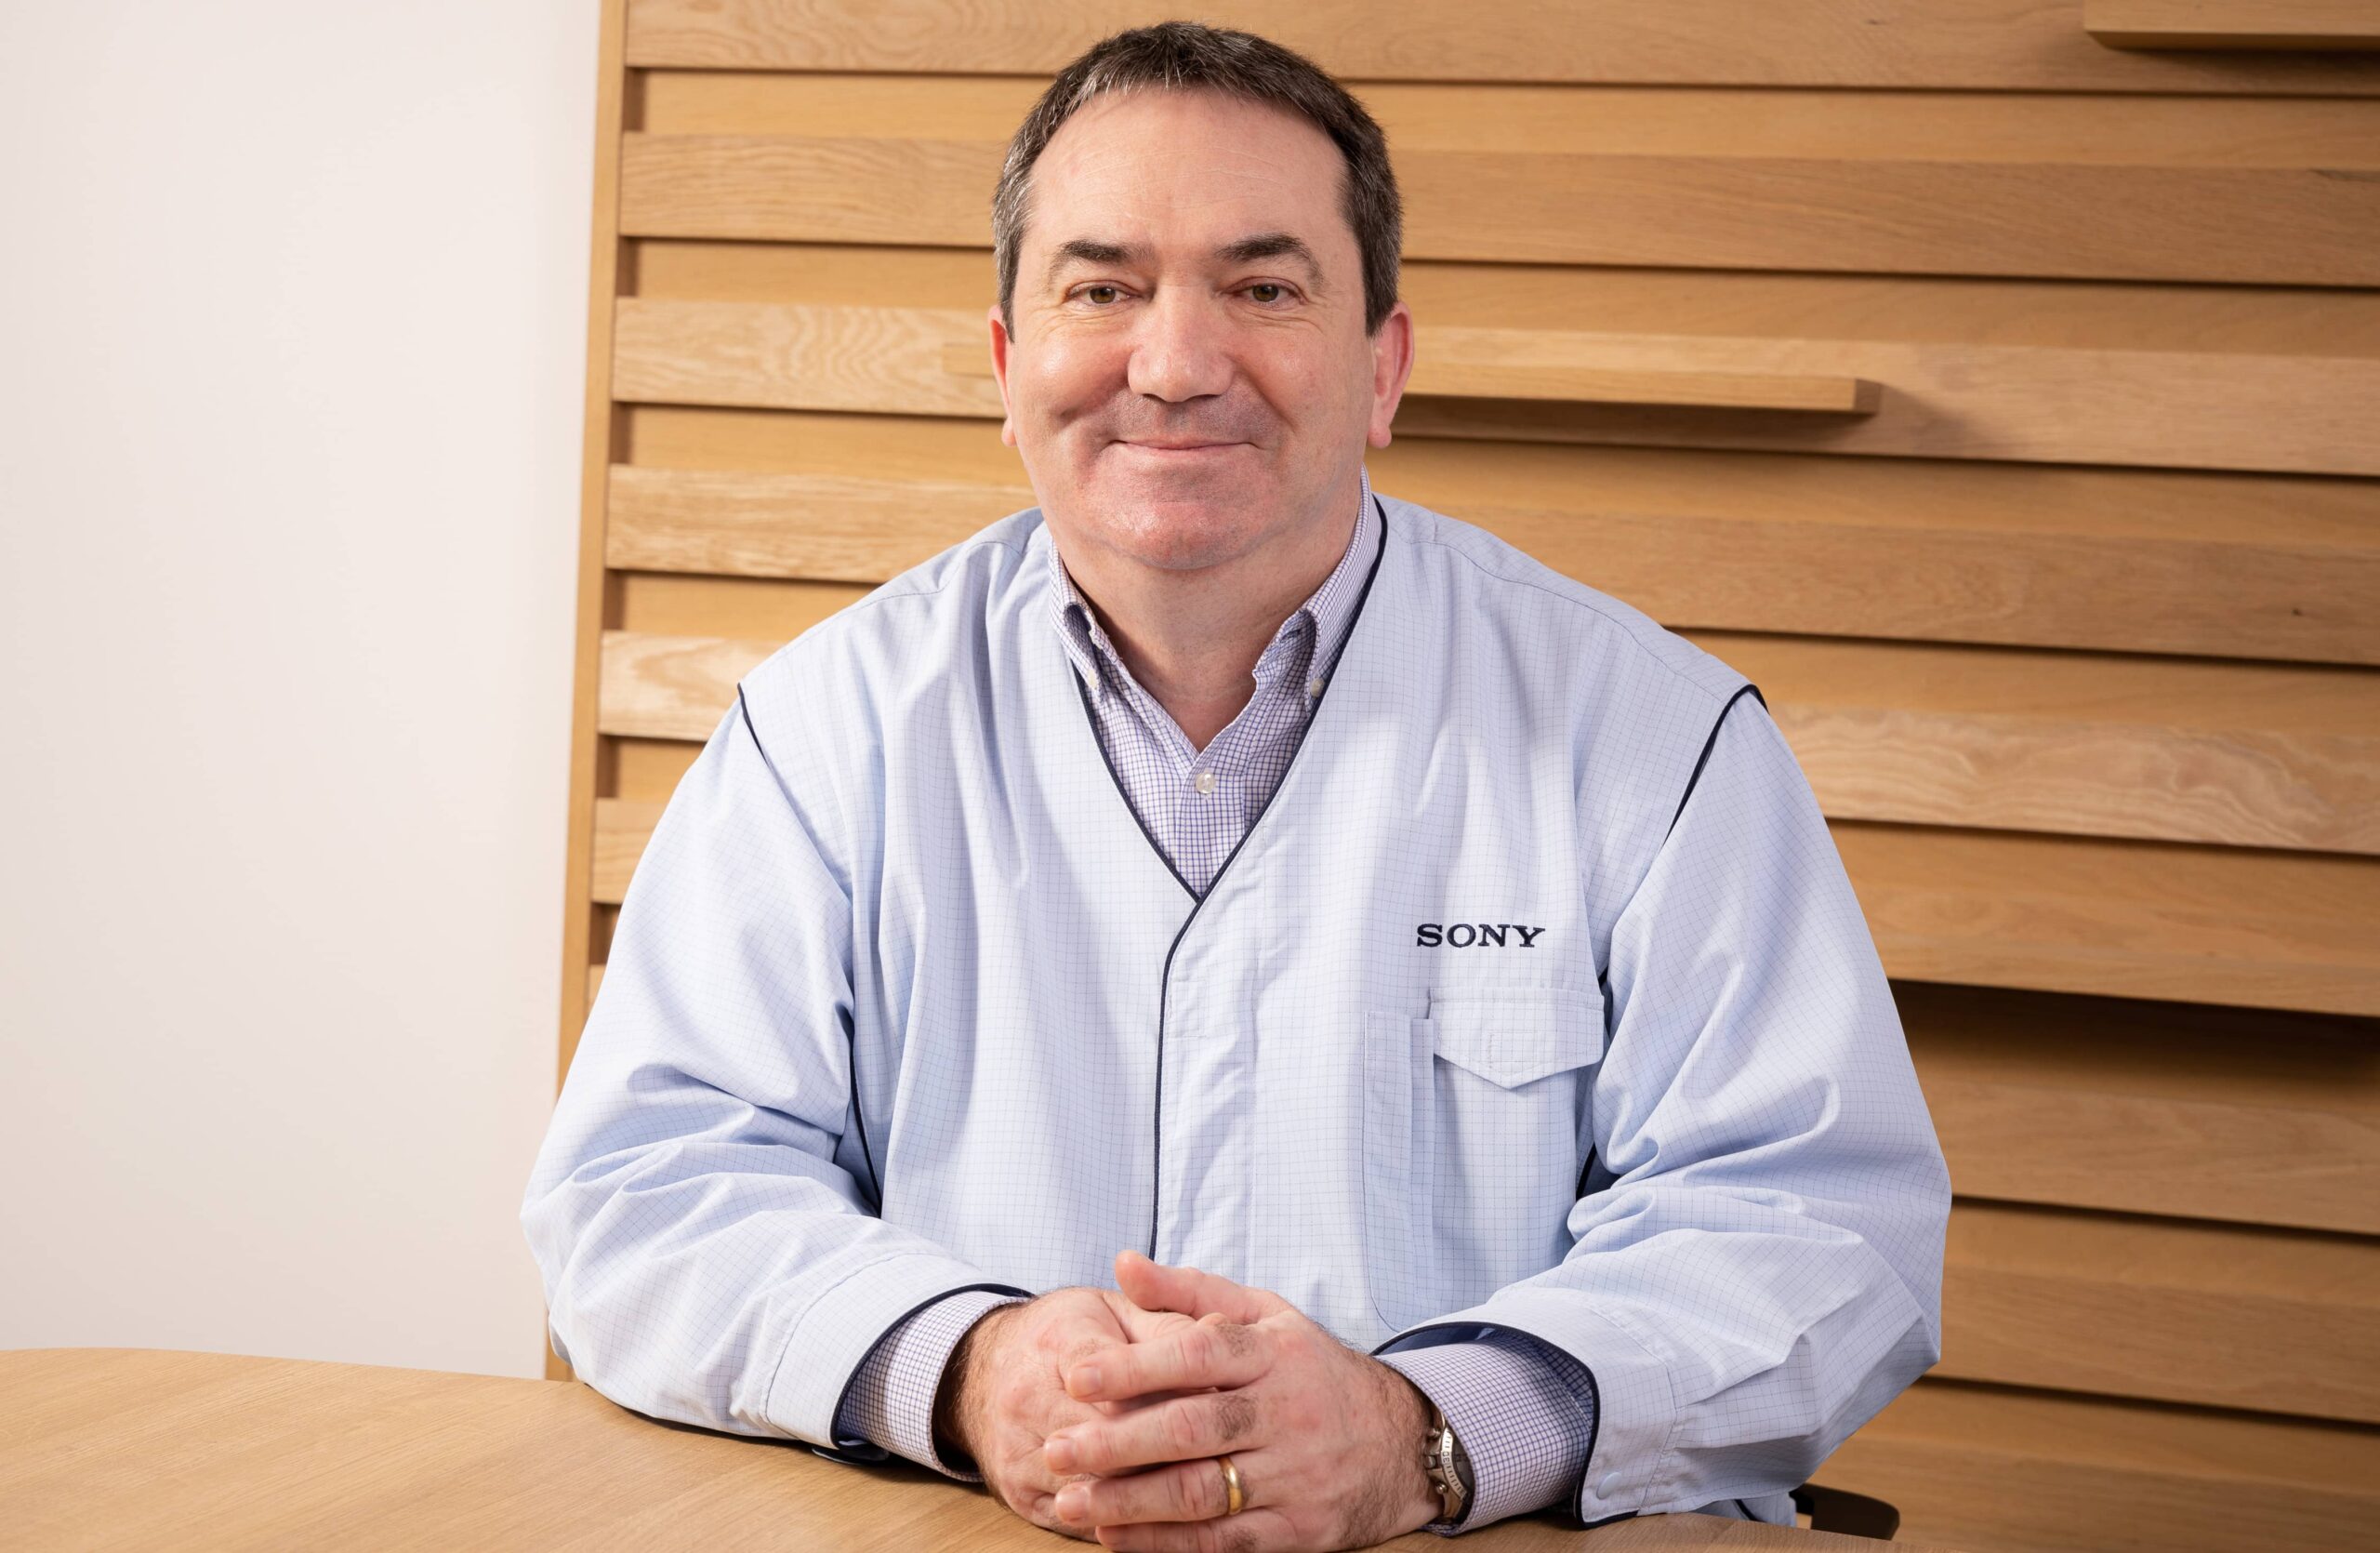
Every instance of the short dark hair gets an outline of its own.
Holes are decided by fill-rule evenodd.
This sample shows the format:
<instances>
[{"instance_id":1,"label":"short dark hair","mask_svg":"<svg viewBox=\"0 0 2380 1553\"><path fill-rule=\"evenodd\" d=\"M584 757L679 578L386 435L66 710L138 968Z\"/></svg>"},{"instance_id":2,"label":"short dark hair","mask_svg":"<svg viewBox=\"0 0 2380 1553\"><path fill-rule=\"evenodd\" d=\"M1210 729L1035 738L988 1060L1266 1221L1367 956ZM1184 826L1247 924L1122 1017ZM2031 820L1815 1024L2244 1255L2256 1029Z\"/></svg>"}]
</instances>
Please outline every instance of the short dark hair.
<instances>
[{"instance_id":1,"label":"short dark hair","mask_svg":"<svg viewBox=\"0 0 2380 1553\"><path fill-rule=\"evenodd\" d=\"M1061 125L1098 96L1117 91L1207 89L1286 109L1305 117L1332 139L1346 162L1342 205L1362 257L1366 334L1375 333L1397 299L1402 208L1382 131L1360 102L1304 56L1254 34L1184 21L1170 21L1114 33L1065 66L1034 105L1010 143L993 202L993 233L1002 323L1012 330L1012 300L1034 166Z\"/></svg>"}]
</instances>

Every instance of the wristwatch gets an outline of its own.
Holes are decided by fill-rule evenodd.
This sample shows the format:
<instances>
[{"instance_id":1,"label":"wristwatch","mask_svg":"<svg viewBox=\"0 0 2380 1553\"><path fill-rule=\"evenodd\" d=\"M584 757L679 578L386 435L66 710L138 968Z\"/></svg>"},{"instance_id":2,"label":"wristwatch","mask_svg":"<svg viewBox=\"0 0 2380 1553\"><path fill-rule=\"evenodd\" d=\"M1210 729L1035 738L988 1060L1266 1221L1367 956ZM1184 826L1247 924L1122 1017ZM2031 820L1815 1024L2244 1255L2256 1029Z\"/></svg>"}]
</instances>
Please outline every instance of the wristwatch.
<instances>
[{"instance_id":1,"label":"wristwatch","mask_svg":"<svg viewBox=\"0 0 2380 1553\"><path fill-rule=\"evenodd\" d=\"M1435 1525L1450 1525L1462 1515L1473 1491L1473 1474L1469 1459L1439 1406L1434 1400L1430 1402L1431 1417L1425 1438L1423 1462L1433 1487L1440 1498L1442 1514Z\"/></svg>"}]
</instances>

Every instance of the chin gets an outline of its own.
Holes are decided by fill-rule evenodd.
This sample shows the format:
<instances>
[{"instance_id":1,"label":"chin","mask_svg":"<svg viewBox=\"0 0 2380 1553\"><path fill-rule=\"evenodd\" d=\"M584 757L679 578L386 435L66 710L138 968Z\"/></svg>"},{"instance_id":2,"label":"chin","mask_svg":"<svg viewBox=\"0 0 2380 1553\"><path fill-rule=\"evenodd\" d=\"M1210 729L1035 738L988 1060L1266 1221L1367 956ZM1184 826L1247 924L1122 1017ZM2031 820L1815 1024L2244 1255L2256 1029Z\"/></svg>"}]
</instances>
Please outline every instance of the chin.
<instances>
[{"instance_id":1,"label":"chin","mask_svg":"<svg viewBox=\"0 0 2380 1553\"><path fill-rule=\"evenodd\" d=\"M1103 511L1110 515L1090 519L1090 524L1109 546L1144 564L1170 570L1196 569L1232 560L1248 551L1262 537L1262 526L1250 524L1247 505L1144 498L1124 499Z\"/></svg>"}]
</instances>

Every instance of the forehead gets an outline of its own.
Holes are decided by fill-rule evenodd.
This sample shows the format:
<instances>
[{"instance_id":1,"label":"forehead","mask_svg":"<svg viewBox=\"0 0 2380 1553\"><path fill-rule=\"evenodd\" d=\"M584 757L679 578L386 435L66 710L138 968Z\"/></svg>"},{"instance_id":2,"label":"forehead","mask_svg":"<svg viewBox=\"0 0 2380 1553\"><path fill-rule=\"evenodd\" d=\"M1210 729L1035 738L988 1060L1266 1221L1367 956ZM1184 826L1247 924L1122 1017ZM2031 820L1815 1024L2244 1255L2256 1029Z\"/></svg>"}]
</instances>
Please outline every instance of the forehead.
<instances>
[{"instance_id":1,"label":"forehead","mask_svg":"<svg viewBox=\"0 0 2380 1553\"><path fill-rule=\"evenodd\" d=\"M1024 244L1044 246L1079 237L1177 236L1191 242L1258 230L1296 232L1316 244L1354 240L1341 213L1345 161L1327 133L1294 111L1205 90L1143 89L1104 94L1066 119L1036 161Z\"/></svg>"}]
</instances>

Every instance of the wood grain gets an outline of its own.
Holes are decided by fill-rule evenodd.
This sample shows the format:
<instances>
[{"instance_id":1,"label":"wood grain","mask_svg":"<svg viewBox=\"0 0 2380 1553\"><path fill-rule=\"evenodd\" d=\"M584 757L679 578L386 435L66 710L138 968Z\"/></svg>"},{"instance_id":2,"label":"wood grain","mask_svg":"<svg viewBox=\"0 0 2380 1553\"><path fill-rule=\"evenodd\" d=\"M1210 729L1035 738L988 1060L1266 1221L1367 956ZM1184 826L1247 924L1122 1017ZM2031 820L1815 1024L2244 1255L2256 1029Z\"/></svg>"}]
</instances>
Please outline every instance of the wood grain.
<instances>
[{"instance_id":1,"label":"wood grain","mask_svg":"<svg viewBox=\"0 0 2380 1553\"><path fill-rule=\"evenodd\" d=\"M1905 1392L1829 1458L1818 1476L1831 1485L1884 1498L1902 1508L1901 1537L2019 1553L2069 1553L2074 1548L2185 1547L2208 1553L2263 1553L2277 1547L2347 1550L2363 1546L2380 1505L2380 1434L2362 1427L2273 1419L1926 1379Z\"/></svg>"},{"instance_id":2,"label":"wood grain","mask_svg":"<svg viewBox=\"0 0 2380 1553\"><path fill-rule=\"evenodd\" d=\"M1962 1196L2368 1234L2380 1212L2380 1049L2369 1020L2253 1009L1960 987L1903 980L1894 989L1910 1049Z\"/></svg>"},{"instance_id":3,"label":"wood grain","mask_svg":"<svg viewBox=\"0 0 2380 1553\"><path fill-rule=\"evenodd\" d=\"M2368 51L2380 49L2380 7L2372 0L2084 0L2084 27L2093 38L2109 47L2156 50L2280 50Z\"/></svg>"},{"instance_id":4,"label":"wood grain","mask_svg":"<svg viewBox=\"0 0 2380 1553\"><path fill-rule=\"evenodd\" d=\"M1419 435L1757 447L1882 455L2380 475L2380 419L2361 411L2380 399L2380 361L1683 335L1572 334L1448 325L1419 330L1418 357L1494 358L1514 365L1559 365L1589 355L1606 370L1840 376L1887 385L1875 414L1859 417L1779 417L1761 412L1420 398L1401 406L1396 430ZM1002 414L996 383L947 370L950 350L988 346L985 317L958 310L748 304L624 299L616 307L614 392L623 401L989 418Z\"/></svg>"},{"instance_id":5,"label":"wood grain","mask_svg":"<svg viewBox=\"0 0 2380 1553\"><path fill-rule=\"evenodd\" d=\"M2380 179L2367 167L2156 166L2060 163L1416 150L1399 152L1396 170L1406 206L1405 252L1418 259L2334 285L2380 285ZM930 139L632 133L622 145L622 231L637 235L989 246L989 197L1002 155L999 142Z\"/></svg>"},{"instance_id":6,"label":"wood grain","mask_svg":"<svg viewBox=\"0 0 2380 1553\"><path fill-rule=\"evenodd\" d=\"M2037 469L1593 447L1520 447L1406 439L1368 459L1375 487L1481 524L1552 565L1675 627L2380 664L2380 484L2072 469ZM637 456L728 468L622 466L613 471L607 560L619 569L878 583L1037 499L1008 450L984 431L980 458L953 445L942 476L908 480L879 474L888 445L908 466L934 461L936 423L798 415L757 417L649 407L637 413Z\"/></svg>"},{"instance_id":7,"label":"wood grain","mask_svg":"<svg viewBox=\"0 0 2380 1553\"><path fill-rule=\"evenodd\" d=\"M2085 31L2082 0L1809 0L1788 7L1766 0L1708 0L1689 7L1669 0L1554 0L1508 10L1484 9L1454 0L1317 0L1291 8L1259 0L1209 0L1200 18L1271 36L1351 80L1712 83L1750 86L2134 92L2374 94L2380 85L2351 62L2249 58L2187 61L2117 54L2096 45ZM988 0L637 0L630 16L629 61L634 66L1049 75L1113 30L1170 18L1179 8L1130 0L1043 0L1027 9Z\"/></svg>"},{"instance_id":8,"label":"wood grain","mask_svg":"<svg viewBox=\"0 0 2380 1553\"><path fill-rule=\"evenodd\" d=\"M612 472L607 564L624 569L879 583L967 538L1005 513L1037 504L1030 486L827 474L805 475L616 467Z\"/></svg>"},{"instance_id":9,"label":"wood grain","mask_svg":"<svg viewBox=\"0 0 2380 1553\"><path fill-rule=\"evenodd\" d=\"M1506 80L1461 83L1367 83L1361 98L1400 157L1408 150L1531 153L1591 149L1597 154L2127 166L2285 167L2371 166L2380 153L2371 114L2355 103L2314 99L2034 95L2016 105L1993 94L1804 89L1785 92L1695 86L1601 85L1592 91L1552 91ZM642 74L638 131L657 135L716 134L901 140L926 130L943 141L1007 143L1047 82L1018 76L657 71Z\"/></svg>"},{"instance_id":10,"label":"wood grain","mask_svg":"<svg viewBox=\"0 0 2380 1553\"><path fill-rule=\"evenodd\" d=\"M2367 854L2380 853L2380 677L2357 670L2303 669L2016 650L1884 644L1700 631L1690 638L1758 684L1830 817Z\"/></svg>"},{"instance_id":11,"label":"wood grain","mask_svg":"<svg viewBox=\"0 0 2380 1553\"><path fill-rule=\"evenodd\" d=\"M2380 1015L2380 941L2369 925L2380 919L2380 871L2366 858L1838 821L1830 827L1888 972L1898 978L2368 1015Z\"/></svg>"},{"instance_id":12,"label":"wood grain","mask_svg":"<svg viewBox=\"0 0 2380 1553\"><path fill-rule=\"evenodd\" d=\"M2373 1423L2380 1422L2380 1241L2043 1210L1963 1201L1950 1218L1943 1310L1945 1355L1933 1375Z\"/></svg>"},{"instance_id":13,"label":"wood grain","mask_svg":"<svg viewBox=\"0 0 2380 1553\"><path fill-rule=\"evenodd\" d=\"M765 1549L824 1553L894 1546L1039 1553L1053 1535L1013 1515L985 1491L899 1460L865 1469L825 1460L791 1438L741 1436L655 1421L615 1404L584 1385L350 1364L140 1349L38 1349L0 1352L0 1548L165 1550L255 1548ZM1700 1517L1657 1517L1628 1524L1621 1536L1572 1531L1533 1516L1470 1533L1488 1550L1771 1548L1854 1553L1866 1545L1845 1537ZM1380 1546L1418 1553L1440 1541L1419 1531Z\"/></svg>"},{"instance_id":14,"label":"wood grain","mask_svg":"<svg viewBox=\"0 0 2380 1553\"><path fill-rule=\"evenodd\" d=\"M2024 1080L2003 1063L1990 1080L1924 1075L1929 1107L1959 1190L1981 1198L2072 1207L2095 1207L2372 1235L2380 1228L2380 1127L2371 1118L2320 1109L2199 1102L2083 1090ZM2320 1412L2300 1403L2267 1403L2289 1411ZM2122 1385L2077 1389L2132 1389Z\"/></svg>"},{"instance_id":15,"label":"wood grain","mask_svg":"<svg viewBox=\"0 0 2380 1553\"><path fill-rule=\"evenodd\" d=\"M736 683L782 644L719 638L664 636L642 631L621 630L603 633L599 722L604 734L707 740L734 703Z\"/></svg>"}]
</instances>

